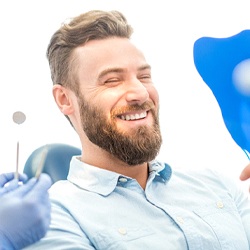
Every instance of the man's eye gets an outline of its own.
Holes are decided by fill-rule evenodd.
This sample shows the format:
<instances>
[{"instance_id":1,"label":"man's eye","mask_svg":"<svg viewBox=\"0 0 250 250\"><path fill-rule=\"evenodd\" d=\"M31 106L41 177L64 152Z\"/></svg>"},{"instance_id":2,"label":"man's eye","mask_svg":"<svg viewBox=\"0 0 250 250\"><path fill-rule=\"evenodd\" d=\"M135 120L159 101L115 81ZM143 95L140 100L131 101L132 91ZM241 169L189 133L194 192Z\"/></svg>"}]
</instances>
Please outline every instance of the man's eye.
<instances>
[{"instance_id":1,"label":"man's eye","mask_svg":"<svg viewBox=\"0 0 250 250\"><path fill-rule=\"evenodd\" d=\"M142 75L138 78L142 81L147 81L151 80L151 75L147 74L143 75Z\"/></svg>"},{"instance_id":2,"label":"man's eye","mask_svg":"<svg viewBox=\"0 0 250 250\"><path fill-rule=\"evenodd\" d=\"M119 84L121 81L121 79L117 78L110 78L106 80L105 79L104 85L106 85L108 87L113 87L119 85Z\"/></svg>"},{"instance_id":3,"label":"man's eye","mask_svg":"<svg viewBox=\"0 0 250 250\"><path fill-rule=\"evenodd\" d=\"M110 83L119 82L119 79L117 78L112 78L107 80L106 79L105 83Z\"/></svg>"},{"instance_id":4,"label":"man's eye","mask_svg":"<svg viewBox=\"0 0 250 250\"><path fill-rule=\"evenodd\" d=\"M149 75L143 75L141 78L147 79L152 77Z\"/></svg>"}]
</instances>

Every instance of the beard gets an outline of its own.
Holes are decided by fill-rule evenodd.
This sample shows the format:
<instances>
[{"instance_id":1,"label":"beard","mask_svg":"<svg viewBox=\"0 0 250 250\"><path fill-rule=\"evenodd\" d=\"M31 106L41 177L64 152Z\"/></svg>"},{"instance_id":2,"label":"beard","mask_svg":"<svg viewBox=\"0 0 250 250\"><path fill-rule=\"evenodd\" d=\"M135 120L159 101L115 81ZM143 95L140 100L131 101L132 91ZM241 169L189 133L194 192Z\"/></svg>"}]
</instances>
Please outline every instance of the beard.
<instances>
[{"instance_id":1,"label":"beard","mask_svg":"<svg viewBox=\"0 0 250 250\"><path fill-rule=\"evenodd\" d=\"M107 119L101 109L95 106L88 105L83 96L79 96L78 101L80 112L82 127L89 140L115 157L131 166L141 164L153 160L158 154L162 143L162 139L159 126L158 110L156 111L152 102L147 102L142 105L131 105L117 109L112 110L110 121ZM150 109L153 115L154 121L152 126L145 125L129 131L122 131L117 128L116 124L117 114L122 111L124 112L145 110L146 109Z\"/></svg>"}]
</instances>

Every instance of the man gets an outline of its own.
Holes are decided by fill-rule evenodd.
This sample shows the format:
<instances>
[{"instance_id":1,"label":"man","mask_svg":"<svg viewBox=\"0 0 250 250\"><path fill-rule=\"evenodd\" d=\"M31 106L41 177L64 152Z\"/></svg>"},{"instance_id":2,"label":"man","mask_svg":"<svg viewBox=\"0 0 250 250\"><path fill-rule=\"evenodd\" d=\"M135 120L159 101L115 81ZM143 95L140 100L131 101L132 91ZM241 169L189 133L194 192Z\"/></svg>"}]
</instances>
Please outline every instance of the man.
<instances>
[{"instance_id":1,"label":"man","mask_svg":"<svg viewBox=\"0 0 250 250\"><path fill-rule=\"evenodd\" d=\"M159 151L162 140L160 132L158 116L159 106L158 94L152 81L151 68L143 54L130 40L132 29L123 15L116 11L90 11L75 18L63 26L53 35L47 51L54 86L53 94L60 111L67 117L79 136L82 146L82 155L73 157L70 166L68 180L56 182L51 189L52 217L50 228L46 236L40 241L33 245L31 249L158 249L187 249L191 250L204 249L234 249L249 250L250 240L250 205L246 194L238 189L234 183L209 170L185 173L173 170L169 165L155 159Z\"/></svg>"},{"instance_id":2,"label":"man","mask_svg":"<svg viewBox=\"0 0 250 250\"><path fill-rule=\"evenodd\" d=\"M14 178L14 173L6 173L0 175L0 250L14 250L21 249L32 244L40 239L45 235L50 223L50 211L51 207L48 192L47 192L51 185L51 178L46 174L41 174L40 179L33 178L27 181L27 176L24 174L20 174L18 179Z\"/></svg>"}]
</instances>

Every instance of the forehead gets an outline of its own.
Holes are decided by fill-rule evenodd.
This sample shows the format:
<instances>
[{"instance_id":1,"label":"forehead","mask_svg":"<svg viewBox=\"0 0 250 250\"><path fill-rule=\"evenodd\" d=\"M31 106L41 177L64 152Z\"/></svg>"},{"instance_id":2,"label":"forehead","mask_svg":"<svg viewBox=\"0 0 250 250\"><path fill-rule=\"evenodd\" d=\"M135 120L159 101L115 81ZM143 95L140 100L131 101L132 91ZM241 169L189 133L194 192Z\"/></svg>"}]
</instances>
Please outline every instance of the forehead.
<instances>
[{"instance_id":1,"label":"forehead","mask_svg":"<svg viewBox=\"0 0 250 250\"><path fill-rule=\"evenodd\" d=\"M93 71L101 71L108 67L133 68L137 68L141 66L146 64L146 60L143 54L129 39L125 38L119 38L115 37L101 40L96 40L90 41L82 46L75 48L74 55L77 59L78 64L80 71L88 71L89 75Z\"/></svg>"}]
</instances>

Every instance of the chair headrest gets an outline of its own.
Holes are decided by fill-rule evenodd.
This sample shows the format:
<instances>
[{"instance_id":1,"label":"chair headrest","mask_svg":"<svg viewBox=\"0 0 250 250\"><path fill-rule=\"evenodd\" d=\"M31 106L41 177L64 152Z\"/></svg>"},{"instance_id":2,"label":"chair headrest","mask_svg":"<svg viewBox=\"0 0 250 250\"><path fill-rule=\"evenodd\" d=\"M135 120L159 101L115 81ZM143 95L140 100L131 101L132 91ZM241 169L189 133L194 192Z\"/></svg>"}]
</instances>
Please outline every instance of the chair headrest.
<instances>
[{"instance_id":1,"label":"chair headrest","mask_svg":"<svg viewBox=\"0 0 250 250\"><path fill-rule=\"evenodd\" d=\"M25 163L23 172L27 174L28 178L31 178L35 176L38 167L42 159L43 153L46 148L47 152L42 172L48 174L51 178L53 183L59 180L63 180L67 179L68 172L71 159L74 155L81 155L81 149L77 147L66 144L58 143L54 143L50 144L46 144L34 150L30 155Z\"/></svg>"}]
</instances>

